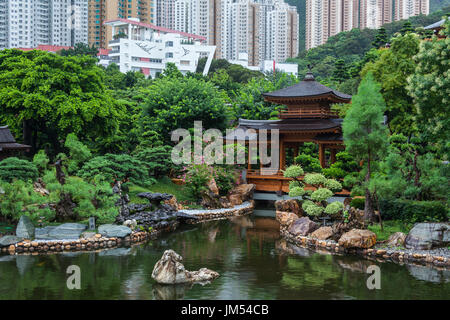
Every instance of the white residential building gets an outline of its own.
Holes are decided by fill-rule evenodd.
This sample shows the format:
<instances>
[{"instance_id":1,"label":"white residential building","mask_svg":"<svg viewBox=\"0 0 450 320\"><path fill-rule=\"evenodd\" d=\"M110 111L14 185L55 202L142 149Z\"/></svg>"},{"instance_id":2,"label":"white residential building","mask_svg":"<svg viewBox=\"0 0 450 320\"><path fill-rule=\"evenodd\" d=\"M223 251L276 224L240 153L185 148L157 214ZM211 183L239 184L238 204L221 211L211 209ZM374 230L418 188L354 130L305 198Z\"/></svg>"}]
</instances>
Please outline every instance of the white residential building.
<instances>
[{"instance_id":1,"label":"white residential building","mask_svg":"<svg viewBox=\"0 0 450 320\"><path fill-rule=\"evenodd\" d=\"M73 46L76 42L88 43L88 0L0 0L0 49L5 48L32 48L41 45Z\"/></svg>"},{"instance_id":2,"label":"white residential building","mask_svg":"<svg viewBox=\"0 0 450 320\"><path fill-rule=\"evenodd\" d=\"M138 71L153 78L162 73L165 68L167 63L174 63L183 74L196 71L199 58L206 57L208 58L203 74L207 74L215 51L215 46L206 45L206 38L201 36L157 26L150 24L141 23L138 19L118 19L105 22L105 24L111 27L113 40L115 35L124 34L127 36L110 41L109 46L111 49L109 56L110 61L119 65L121 72L125 73L129 71Z\"/></svg>"}]
</instances>

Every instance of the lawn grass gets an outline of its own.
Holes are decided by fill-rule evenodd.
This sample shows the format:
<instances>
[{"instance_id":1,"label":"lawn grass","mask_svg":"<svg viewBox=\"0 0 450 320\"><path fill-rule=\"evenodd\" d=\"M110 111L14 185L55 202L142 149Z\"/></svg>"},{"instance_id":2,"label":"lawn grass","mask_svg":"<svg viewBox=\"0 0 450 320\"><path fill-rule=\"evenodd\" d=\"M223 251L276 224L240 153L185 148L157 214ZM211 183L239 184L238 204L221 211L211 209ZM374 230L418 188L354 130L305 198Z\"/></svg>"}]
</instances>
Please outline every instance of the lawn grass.
<instances>
[{"instance_id":1,"label":"lawn grass","mask_svg":"<svg viewBox=\"0 0 450 320\"><path fill-rule=\"evenodd\" d=\"M402 232L406 234L410 231L409 230L413 227L413 224L397 220L391 220L387 221L383 221L383 226L384 228L382 232L381 229L380 224L376 224L372 225L369 226L368 229L373 232L377 235L377 241L383 241L388 239L390 235L391 235L396 232Z\"/></svg>"},{"instance_id":2,"label":"lawn grass","mask_svg":"<svg viewBox=\"0 0 450 320\"><path fill-rule=\"evenodd\" d=\"M147 203L147 200L137 197L137 194L143 192L166 193L171 194L175 196L178 202L187 202L191 203L195 202L195 198L191 194L190 190L183 185L178 185L173 183L169 177L163 177L154 184L148 188L141 187L136 185L130 185L129 190L129 194L131 202L138 203Z\"/></svg>"}]
</instances>

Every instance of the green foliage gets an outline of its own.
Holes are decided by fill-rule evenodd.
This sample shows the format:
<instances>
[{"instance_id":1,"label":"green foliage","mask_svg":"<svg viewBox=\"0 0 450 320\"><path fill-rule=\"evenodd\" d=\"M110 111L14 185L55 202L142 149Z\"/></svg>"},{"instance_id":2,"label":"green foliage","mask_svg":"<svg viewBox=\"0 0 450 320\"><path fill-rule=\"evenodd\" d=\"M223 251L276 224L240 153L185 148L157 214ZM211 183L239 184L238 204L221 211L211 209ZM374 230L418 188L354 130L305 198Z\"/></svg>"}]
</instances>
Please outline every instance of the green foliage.
<instances>
[{"instance_id":1,"label":"green foliage","mask_svg":"<svg viewBox=\"0 0 450 320\"><path fill-rule=\"evenodd\" d=\"M33 150L38 150L48 145L51 155L57 154L61 148L60 142L65 140L68 133L73 133L82 139L93 140L99 136L107 137L113 135L118 128L119 120L123 115L123 110L105 89L103 82L103 70L96 64L98 60L88 56L76 56L64 57L51 53L35 50L26 52L14 49L0 51L0 122L8 124L16 134L24 132L22 139L25 143L31 145Z\"/></svg>"},{"instance_id":2,"label":"green foliage","mask_svg":"<svg viewBox=\"0 0 450 320\"><path fill-rule=\"evenodd\" d=\"M169 146L156 146L158 147L146 148L136 154L136 159L140 160L145 164L149 171L149 175L158 179L158 178L169 173L173 165L171 159L171 152L172 148Z\"/></svg>"},{"instance_id":3,"label":"green foliage","mask_svg":"<svg viewBox=\"0 0 450 320\"><path fill-rule=\"evenodd\" d=\"M331 215L335 215L342 211L344 208L344 207L343 203L339 201L335 201L327 205L327 206L324 211L327 214Z\"/></svg>"},{"instance_id":4,"label":"green foliage","mask_svg":"<svg viewBox=\"0 0 450 320\"><path fill-rule=\"evenodd\" d=\"M341 183L333 179L327 179L325 183L324 182L324 186L334 192L338 192L342 190L342 186Z\"/></svg>"},{"instance_id":5,"label":"green foliage","mask_svg":"<svg viewBox=\"0 0 450 320\"><path fill-rule=\"evenodd\" d=\"M303 175L304 173L304 171L300 165L294 165L289 167L283 172L284 177L291 178L296 178Z\"/></svg>"},{"instance_id":6,"label":"green foliage","mask_svg":"<svg viewBox=\"0 0 450 320\"><path fill-rule=\"evenodd\" d=\"M363 198L355 198L351 200L350 205L352 207L363 210L365 205L365 199Z\"/></svg>"},{"instance_id":7,"label":"green foliage","mask_svg":"<svg viewBox=\"0 0 450 320\"><path fill-rule=\"evenodd\" d=\"M233 169L232 167L221 167L217 166L215 167L214 168L213 175L219 190L219 195L223 196L227 195L233 188L236 184L236 173Z\"/></svg>"},{"instance_id":8,"label":"green foliage","mask_svg":"<svg viewBox=\"0 0 450 320\"><path fill-rule=\"evenodd\" d=\"M305 171L311 173L315 172L318 173L322 172L322 168L318 159L318 158L315 157L308 154L300 154L294 159L295 163L296 163L300 164Z\"/></svg>"},{"instance_id":9,"label":"green foliage","mask_svg":"<svg viewBox=\"0 0 450 320\"><path fill-rule=\"evenodd\" d=\"M298 186L291 187L291 185L290 184L289 191L289 196L294 198L295 197L299 197L305 195L306 191L302 187Z\"/></svg>"},{"instance_id":10,"label":"green foliage","mask_svg":"<svg viewBox=\"0 0 450 320\"><path fill-rule=\"evenodd\" d=\"M79 169L80 165L92 157L91 152L87 146L80 142L75 134L71 133L72 134L68 134L64 145L69 151L68 172L71 174L75 173Z\"/></svg>"},{"instance_id":11,"label":"green foliage","mask_svg":"<svg viewBox=\"0 0 450 320\"><path fill-rule=\"evenodd\" d=\"M33 182L38 176L38 170L36 165L32 162L25 160L19 159L15 157L11 157L0 161L0 179L7 182L11 182L14 180L30 181Z\"/></svg>"},{"instance_id":12,"label":"green foliage","mask_svg":"<svg viewBox=\"0 0 450 320\"><path fill-rule=\"evenodd\" d=\"M111 183L116 180L123 181L128 181L141 186L148 186L155 182L155 180L149 177L145 163L129 155L125 154L116 155L114 154L105 154L107 155L95 157L86 162L78 172L77 175L85 179L92 179L98 175L102 176Z\"/></svg>"},{"instance_id":13,"label":"green foliage","mask_svg":"<svg viewBox=\"0 0 450 320\"><path fill-rule=\"evenodd\" d=\"M63 49L58 53L62 56L68 56L85 55L90 56L94 58L97 58L98 50L93 44L90 48L90 46L84 43L76 43L74 47L72 48L67 49Z\"/></svg>"},{"instance_id":14,"label":"green foliage","mask_svg":"<svg viewBox=\"0 0 450 320\"><path fill-rule=\"evenodd\" d=\"M345 63L343 59L337 59L335 63L335 68L333 72L333 80L338 81L336 82L341 83L344 81L349 78L348 70L347 69L345 65Z\"/></svg>"},{"instance_id":15,"label":"green foliage","mask_svg":"<svg viewBox=\"0 0 450 320\"><path fill-rule=\"evenodd\" d=\"M323 175L328 178L341 179L343 179L346 175L347 173L342 169L337 167L333 167L333 165L329 168L324 168L322 171Z\"/></svg>"},{"instance_id":16,"label":"green foliage","mask_svg":"<svg viewBox=\"0 0 450 320\"><path fill-rule=\"evenodd\" d=\"M450 133L450 120L448 116L450 109L450 102L449 98L450 86L450 78L448 72L450 65L450 19L447 18L443 30L439 31L447 38L439 39L435 36L429 41L421 41L419 52L414 58L412 63L416 65L415 72L408 79L407 91L412 98L417 111L416 119L418 127L424 138L429 143L436 142L440 144L441 148L449 149Z\"/></svg>"},{"instance_id":17,"label":"green foliage","mask_svg":"<svg viewBox=\"0 0 450 320\"><path fill-rule=\"evenodd\" d=\"M391 235L397 232L402 232L406 234L408 234L410 230L413 226L413 224L403 221L393 220L389 220L387 221L383 221L383 230L381 230L381 228L380 224L376 224L370 225L369 224L368 229L376 234L376 237L377 241L383 241L388 240Z\"/></svg>"},{"instance_id":18,"label":"green foliage","mask_svg":"<svg viewBox=\"0 0 450 320\"><path fill-rule=\"evenodd\" d=\"M344 151L336 154L336 162L331 165L330 168L326 168L321 171L327 178L342 179L351 173L356 172L360 170L360 166L359 165L348 152Z\"/></svg>"},{"instance_id":19,"label":"green foliage","mask_svg":"<svg viewBox=\"0 0 450 320\"><path fill-rule=\"evenodd\" d=\"M450 214L448 206L444 203L440 201L418 201L399 199L387 200L389 199L380 200L380 211L383 219L390 220L399 220L412 223L421 222L444 222L449 220Z\"/></svg>"},{"instance_id":20,"label":"green foliage","mask_svg":"<svg viewBox=\"0 0 450 320\"><path fill-rule=\"evenodd\" d=\"M183 180L186 184L185 186L188 188L196 199L200 199L203 192L207 190L207 186L212 177L212 168L204 164L194 164L185 168L185 172L183 176Z\"/></svg>"},{"instance_id":21,"label":"green foliage","mask_svg":"<svg viewBox=\"0 0 450 320\"><path fill-rule=\"evenodd\" d=\"M328 189L324 188L318 188L318 189L314 191L311 195L311 199L314 201L320 202L324 201L333 196L333 192Z\"/></svg>"},{"instance_id":22,"label":"green foliage","mask_svg":"<svg viewBox=\"0 0 450 320\"><path fill-rule=\"evenodd\" d=\"M320 174L306 174L304 178L304 182L307 184L315 186L324 185L327 181L327 180L324 175Z\"/></svg>"},{"instance_id":23,"label":"green foliage","mask_svg":"<svg viewBox=\"0 0 450 320\"><path fill-rule=\"evenodd\" d=\"M372 72L376 81L381 84L383 97L386 102L386 114L388 118L388 124L391 132L409 135L413 133L417 130L414 119L416 112L412 102L412 98L408 94L406 87L408 77L413 74L416 67L413 57L419 52L419 40L416 34L409 33L394 37L391 42L391 46L389 50L381 50L381 53L375 61L367 63L360 74L364 77L368 72Z\"/></svg>"},{"instance_id":24,"label":"green foliage","mask_svg":"<svg viewBox=\"0 0 450 320\"><path fill-rule=\"evenodd\" d=\"M32 183L16 180L8 183L0 180L0 188L5 192L0 194L0 215L9 220L16 221L24 214L30 217L34 221L41 219L41 217L47 220L51 219L54 214L46 204L49 199L35 192L34 192Z\"/></svg>"},{"instance_id":25,"label":"green foliage","mask_svg":"<svg viewBox=\"0 0 450 320\"><path fill-rule=\"evenodd\" d=\"M308 215L313 216L320 216L324 211L324 207L318 205L311 201L306 201L302 204L302 208Z\"/></svg>"},{"instance_id":26,"label":"green foliage","mask_svg":"<svg viewBox=\"0 0 450 320\"><path fill-rule=\"evenodd\" d=\"M385 109L385 103L380 91L380 85L375 82L372 74L370 72L362 81L358 89L358 94L352 97L352 106L348 111L343 123L343 134L347 152L355 158L359 160L365 160L368 164L370 161L381 157L386 150L387 144L387 132L386 128L383 124L383 113Z\"/></svg>"},{"instance_id":27,"label":"green foliage","mask_svg":"<svg viewBox=\"0 0 450 320\"><path fill-rule=\"evenodd\" d=\"M203 129L215 128L221 130L225 129L228 115L225 106L225 95L214 87L212 83L189 77L180 78L174 77L163 77L153 81L152 85L142 91L146 96L142 105L143 111L140 121L140 125L142 132L150 130L157 131L166 142L170 142L170 132L178 128L190 129L194 127L194 121L202 121Z\"/></svg>"},{"instance_id":28,"label":"green foliage","mask_svg":"<svg viewBox=\"0 0 450 320\"><path fill-rule=\"evenodd\" d=\"M50 161L46 153L45 154L45 150L39 150L39 152L35 154L33 158L33 162L38 169L40 174L46 171L48 166L49 161Z\"/></svg>"},{"instance_id":29,"label":"green foliage","mask_svg":"<svg viewBox=\"0 0 450 320\"><path fill-rule=\"evenodd\" d=\"M386 34L386 30L383 26L379 28L375 37L375 39L372 43L372 46L376 48L384 47L388 41L387 32Z\"/></svg>"}]
</instances>

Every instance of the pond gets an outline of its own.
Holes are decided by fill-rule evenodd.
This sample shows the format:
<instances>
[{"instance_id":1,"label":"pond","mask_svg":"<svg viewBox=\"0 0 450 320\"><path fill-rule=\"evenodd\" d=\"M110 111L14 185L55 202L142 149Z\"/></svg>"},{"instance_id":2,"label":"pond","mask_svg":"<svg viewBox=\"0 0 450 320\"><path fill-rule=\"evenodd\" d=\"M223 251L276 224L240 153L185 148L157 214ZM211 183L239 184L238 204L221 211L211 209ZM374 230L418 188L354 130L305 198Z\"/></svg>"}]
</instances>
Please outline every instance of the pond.
<instances>
[{"instance_id":1,"label":"pond","mask_svg":"<svg viewBox=\"0 0 450 320\"><path fill-rule=\"evenodd\" d=\"M101 252L80 252L34 256L0 256L0 299L285 299L450 299L450 271L445 271L416 266L402 266L392 263L375 263L381 268L381 290L369 290L366 285L369 274L365 273L367 267L375 262L352 256L342 256L318 253L291 245L280 239L277 222L270 216L249 216L183 227L156 240L128 248L118 248ZM173 249L184 257L184 263L188 271L206 267L219 272L221 276L210 285L176 286L160 286L151 279L152 268L166 249ZM66 285L67 275L66 270L72 264L81 268L81 290L69 290Z\"/></svg>"}]
</instances>

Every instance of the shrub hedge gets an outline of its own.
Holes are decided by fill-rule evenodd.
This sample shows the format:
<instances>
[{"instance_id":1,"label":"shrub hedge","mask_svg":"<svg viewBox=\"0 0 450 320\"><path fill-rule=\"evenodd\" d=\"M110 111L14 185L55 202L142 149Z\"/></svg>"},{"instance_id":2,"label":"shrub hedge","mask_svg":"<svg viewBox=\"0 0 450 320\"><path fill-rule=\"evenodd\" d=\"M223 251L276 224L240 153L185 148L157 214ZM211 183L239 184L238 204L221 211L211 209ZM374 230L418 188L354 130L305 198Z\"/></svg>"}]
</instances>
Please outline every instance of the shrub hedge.
<instances>
[{"instance_id":1,"label":"shrub hedge","mask_svg":"<svg viewBox=\"0 0 450 320\"><path fill-rule=\"evenodd\" d=\"M388 220L398 220L407 221L412 223L421 222L444 222L449 220L450 213L448 207L444 202L436 201L417 201L400 199L386 200L387 199L379 201L382 218Z\"/></svg>"}]
</instances>

